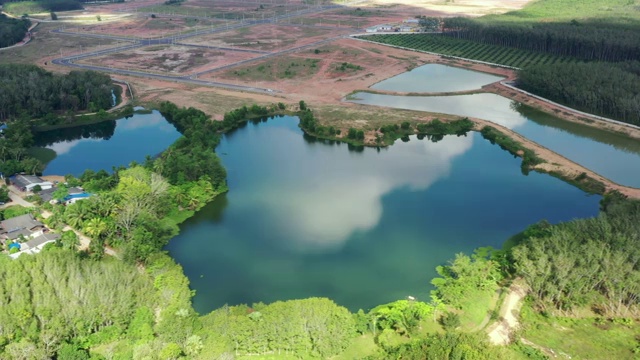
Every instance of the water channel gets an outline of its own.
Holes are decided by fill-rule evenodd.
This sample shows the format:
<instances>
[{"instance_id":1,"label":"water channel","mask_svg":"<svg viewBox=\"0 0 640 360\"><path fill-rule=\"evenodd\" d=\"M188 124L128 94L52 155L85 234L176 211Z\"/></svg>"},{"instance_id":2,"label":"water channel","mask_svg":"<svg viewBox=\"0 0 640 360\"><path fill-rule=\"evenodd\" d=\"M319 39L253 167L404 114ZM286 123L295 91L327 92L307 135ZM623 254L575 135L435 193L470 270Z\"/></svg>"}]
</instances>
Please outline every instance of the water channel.
<instances>
[{"instance_id":1,"label":"water channel","mask_svg":"<svg viewBox=\"0 0 640 360\"><path fill-rule=\"evenodd\" d=\"M196 292L193 305L202 314L223 305L319 296L326 296L353 310L411 296L427 300L434 268L460 252L469 252L480 246L500 247L504 240L528 225L543 219L555 222L596 215L600 196L590 196L555 178L534 173L527 176L521 174L520 161L474 133L464 137L449 136L436 143L411 137L409 142L399 141L390 148L350 151L346 145L325 143L303 135L296 117L283 117L244 127L224 136L217 150L228 172L229 193L219 198L182 224L180 233L166 248L182 266Z\"/></svg>"},{"instance_id":2,"label":"water channel","mask_svg":"<svg viewBox=\"0 0 640 360\"><path fill-rule=\"evenodd\" d=\"M502 125L606 177L620 184L640 188L640 142L622 135L593 129L585 125L567 122L522 104L514 102L499 95L486 93L449 96L400 96L376 94L361 92L350 96L349 101L361 104L378 105L389 107L449 114L480 118Z\"/></svg>"}]
</instances>

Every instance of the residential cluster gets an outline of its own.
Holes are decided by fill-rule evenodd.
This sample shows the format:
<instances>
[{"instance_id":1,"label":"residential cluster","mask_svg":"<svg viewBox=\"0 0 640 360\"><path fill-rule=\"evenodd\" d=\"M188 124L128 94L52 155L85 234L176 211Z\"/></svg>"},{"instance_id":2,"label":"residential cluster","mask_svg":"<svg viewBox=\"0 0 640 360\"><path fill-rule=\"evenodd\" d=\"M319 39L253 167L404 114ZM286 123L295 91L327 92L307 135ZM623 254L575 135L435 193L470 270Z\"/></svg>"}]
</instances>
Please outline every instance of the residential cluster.
<instances>
[{"instance_id":1,"label":"residential cluster","mask_svg":"<svg viewBox=\"0 0 640 360\"><path fill-rule=\"evenodd\" d=\"M15 259L23 254L34 254L40 252L47 244L52 243L61 238L60 234L52 233L50 229L37 219L31 214L25 214L0 221L0 243L5 250L9 253L9 256ZM81 200L88 198L92 194L86 193L81 187L72 187L67 189L66 194L63 198L56 198L55 192L60 188L55 187L54 183L45 180L37 176L20 174L11 177L8 179L11 186L15 187L15 190L27 193L32 193L39 196L43 202L48 202L54 204L69 205Z\"/></svg>"}]
</instances>

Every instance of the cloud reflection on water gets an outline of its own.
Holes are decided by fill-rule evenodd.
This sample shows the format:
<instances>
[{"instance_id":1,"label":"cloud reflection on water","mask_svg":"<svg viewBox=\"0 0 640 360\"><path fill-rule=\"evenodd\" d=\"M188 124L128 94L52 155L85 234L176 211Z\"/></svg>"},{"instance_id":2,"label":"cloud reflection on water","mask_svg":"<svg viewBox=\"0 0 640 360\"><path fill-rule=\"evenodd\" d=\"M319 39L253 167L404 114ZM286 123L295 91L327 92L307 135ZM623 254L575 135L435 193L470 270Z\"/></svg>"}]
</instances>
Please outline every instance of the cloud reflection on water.
<instances>
[{"instance_id":1,"label":"cloud reflection on water","mask_svg":"<svg viewBox=\"0 0 640 360\"><path fill-rule=\"evenodd\" d=\"M437 143L426 140L419 141L414 137L407 143L397 141L392 150L377 153L371 148L357 155L360 159L332 155L326 152L314 152L312 146L306 154L294 154L296 177L280 176L281 182L270 182L269 189L255 192L240 201L245 206L260 207L265 221L278 226L269 226L269 230L277 232L273 237L280 240L280 245L298 252L311 253L338 251L354 233L368 231L377 225L383 213L382 197L398 188L407 187L413 190L424 190L435 182L448 177L453 159L469 150L473 143L473 137L460 137L450 136ZM282 144L288 141L279 134L275 135ZM334 151L346 151L345 147L336 146ZM322 173L332 173L331 177L323 178ZM300 173L305 174L300 182ZM290 133L299 137L299 133ZM346 168L350 171L339 171Z\"/></svg>"}]
</instances>

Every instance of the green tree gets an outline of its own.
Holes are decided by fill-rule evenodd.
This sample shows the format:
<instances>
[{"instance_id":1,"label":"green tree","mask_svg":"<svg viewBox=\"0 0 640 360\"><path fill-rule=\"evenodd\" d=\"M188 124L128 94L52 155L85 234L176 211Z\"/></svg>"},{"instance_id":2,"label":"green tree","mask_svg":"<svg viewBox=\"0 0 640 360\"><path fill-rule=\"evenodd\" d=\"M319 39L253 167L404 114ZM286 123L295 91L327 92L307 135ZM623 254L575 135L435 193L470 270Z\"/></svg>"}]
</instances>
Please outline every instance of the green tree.
<instances>
[{"instance_id":1,"label":"green tree","mask_svg":"<svg viewBox=\"0 0 640 360\"><path fill-rule=\"evenodd\" d=\"M9 195L9 191L7 187L6 186L2 186L1 188L0 186L0 202L8 202L11 200Z\"/></svg>"}]
</instances>

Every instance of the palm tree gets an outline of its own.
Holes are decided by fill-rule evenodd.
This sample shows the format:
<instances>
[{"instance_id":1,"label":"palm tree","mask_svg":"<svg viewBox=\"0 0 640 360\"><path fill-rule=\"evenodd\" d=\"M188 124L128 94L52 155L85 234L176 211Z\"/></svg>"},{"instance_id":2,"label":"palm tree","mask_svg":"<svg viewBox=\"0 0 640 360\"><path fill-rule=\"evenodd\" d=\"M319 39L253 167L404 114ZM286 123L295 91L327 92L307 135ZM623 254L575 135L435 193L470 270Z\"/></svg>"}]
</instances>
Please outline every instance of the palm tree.
<instances>
[{"instance_id":1,"label":"palm tree","mask_svg":"<svg viewBox=\"0 0 640 360\"><path fill-rule=\"evenodd\" d=\"M106 221L100 218L93 218L86 223L83 230L85 234L86 234L93 238L99 238L107 229L107 225Z\"/></svg>"}]
</instances>

